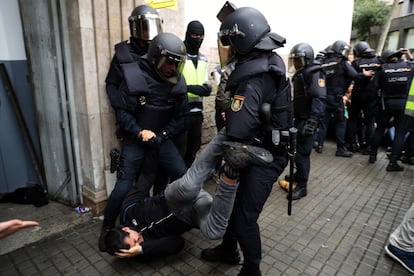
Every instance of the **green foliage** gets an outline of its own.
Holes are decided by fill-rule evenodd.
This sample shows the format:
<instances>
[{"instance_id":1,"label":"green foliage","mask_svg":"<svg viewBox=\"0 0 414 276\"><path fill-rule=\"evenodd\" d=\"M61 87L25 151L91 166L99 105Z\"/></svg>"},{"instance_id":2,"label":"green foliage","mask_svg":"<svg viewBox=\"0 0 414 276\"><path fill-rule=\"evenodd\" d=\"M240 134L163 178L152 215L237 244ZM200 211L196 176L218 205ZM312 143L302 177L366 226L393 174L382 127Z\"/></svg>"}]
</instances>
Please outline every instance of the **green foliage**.
<instances>
[{"instance_id":1,"label":"green foliage","mask_svg":"<svg viewBox=\"0 0 414 276\"><path fill-rule=\"evenodd\" d=\"M385 23L387 18L390 14L391 10L391 6L380 0L355 0L355 3L353 15L352 28L357 31L358 36L363 40L368 39L370 35L370 31L372 27L381 26Z\"/></svg>"}]
</instances>

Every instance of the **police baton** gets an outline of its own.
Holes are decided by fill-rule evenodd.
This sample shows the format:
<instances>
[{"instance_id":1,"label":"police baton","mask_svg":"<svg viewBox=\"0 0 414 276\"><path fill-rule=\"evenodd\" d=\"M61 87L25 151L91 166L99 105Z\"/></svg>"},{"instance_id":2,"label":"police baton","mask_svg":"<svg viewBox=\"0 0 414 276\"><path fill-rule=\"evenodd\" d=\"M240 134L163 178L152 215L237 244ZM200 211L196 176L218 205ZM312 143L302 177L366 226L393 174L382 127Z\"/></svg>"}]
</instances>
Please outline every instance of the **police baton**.
<instances>
[{"instance_id":1,"label":"police baton","mask_svg":"<svg viewBox=\"0 0 414 276\"><path fill-rule=\"evenodd\" d=\"M288 199L288 213L289 217L291 215L292 205L293 181L294 183L294 166L296 150L297 136L297 132L298 130L294 127L293 127L289 129L289 142L288 146L289 162L289 176Z\"/></svg>"}]
</instances>

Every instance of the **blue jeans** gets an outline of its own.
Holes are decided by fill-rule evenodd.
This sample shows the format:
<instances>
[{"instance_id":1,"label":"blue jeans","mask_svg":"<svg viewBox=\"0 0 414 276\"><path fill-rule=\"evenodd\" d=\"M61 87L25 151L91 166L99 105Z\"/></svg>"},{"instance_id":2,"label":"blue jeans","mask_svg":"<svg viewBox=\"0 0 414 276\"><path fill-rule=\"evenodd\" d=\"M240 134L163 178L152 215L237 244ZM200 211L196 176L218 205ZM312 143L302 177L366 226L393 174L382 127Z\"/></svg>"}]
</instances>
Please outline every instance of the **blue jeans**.
<instances>
[{"instance_id":1,"label":"blue jeans","mask_svg":"<svg viewBox=\"0 0 414 276\"><path fill-rule=\"evenodd\" d=\"M140 170L140 168L144 158L146 150L142 144L136 142L134 143L125 143L123 146L121 156L121 161L116 184L107 201L107 205L104 211L104 217L105 219L104 224L114 224L116 219L119 214L122 203L131 188L134 181ZM174 178L179 178L188 170L181 156L172 141L168 139L161 143L159 151L159 168L161 172Z\"/></svg>"},{"instance_id":2,"label":"blue jeans","mask_svg":"<svg viewBox=\"0 0 414 276\"><path fill-rule=\"evenodd\" d=\"M209 179L211 172L215 167L223 153L221 143L226 140L225 129L222 129L209 143L196 158L191 166L187 171L184 176L167 185L165 192L165 197L168 205L177 217L188 224L199 228L204 235L210 239L217 239L222 238L226 230L230 216L232 211L238 185L231 185L227 184L220 179L214 195L214 201L210 194L202 188L205 181Z\"/></svg>"}]
</instances>

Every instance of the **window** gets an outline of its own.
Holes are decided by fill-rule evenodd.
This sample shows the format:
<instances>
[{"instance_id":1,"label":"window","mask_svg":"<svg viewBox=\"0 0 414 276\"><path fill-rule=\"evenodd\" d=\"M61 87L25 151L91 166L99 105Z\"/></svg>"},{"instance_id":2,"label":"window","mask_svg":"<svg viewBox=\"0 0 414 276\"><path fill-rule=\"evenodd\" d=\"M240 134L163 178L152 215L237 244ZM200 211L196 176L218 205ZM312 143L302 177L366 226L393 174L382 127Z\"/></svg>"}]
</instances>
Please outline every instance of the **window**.
<instances>
[{"instance_id":1,"label":"window","mask_svg":"<svg viewBox=\"0 0 414 276\"><path fill-rule=\"evenodd\" d=\"M414 28L412 28L408 30L406 39L404 47L407 48L413 49L414 47Z\"/></svg>"},{"instance_id":2,"label":"window","mask_svg":"<svg viewBox=\"0 0 414 276\"><path fill-rule=\"evenodd\" d=\"M408 5L408 14L414 13L414 0L409 0Z\"/></svg>"},{"instance_id":3,"label":"window","mask_svg":"<svg viewBox=\"0 0 414 276\"><path fill-rule=\"evenodd\" d=\"M398 47L399 31L397 31L389 33L386 41L384 49L397 49Z\"/></svg>"}]
</instances>

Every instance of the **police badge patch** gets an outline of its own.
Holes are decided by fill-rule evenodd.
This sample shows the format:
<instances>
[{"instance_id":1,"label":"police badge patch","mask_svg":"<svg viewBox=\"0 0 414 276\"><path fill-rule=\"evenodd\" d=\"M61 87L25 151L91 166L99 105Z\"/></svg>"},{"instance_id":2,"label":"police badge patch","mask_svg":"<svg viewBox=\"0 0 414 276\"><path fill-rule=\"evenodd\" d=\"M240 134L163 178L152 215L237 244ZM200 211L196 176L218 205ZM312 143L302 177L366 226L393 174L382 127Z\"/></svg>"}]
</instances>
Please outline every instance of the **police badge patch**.
<instances>
[{"instance_id":1,"label":"police badge patch","mask_svg":"<svg viewBox=\"0 0 414 276\"><path fill-rule=\"evenodd\" d=\"M325 80L323 79L318 79L318 83L319 87L325 87Z\"/></svg>"},{"instance_id":2,"label":"police badge patch","mask_svg":"<svg viewBox=\"0 0 414 276\"><path fill-rule=\"evenodd\" d=\"M232 102L231 107L232 111L236 112L240 111L243 105L245 98L245 97L239 95L235 95L232 100Z\"/></svg>"}]
</instances>

